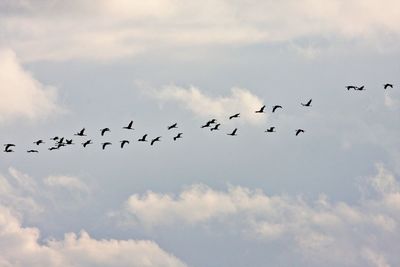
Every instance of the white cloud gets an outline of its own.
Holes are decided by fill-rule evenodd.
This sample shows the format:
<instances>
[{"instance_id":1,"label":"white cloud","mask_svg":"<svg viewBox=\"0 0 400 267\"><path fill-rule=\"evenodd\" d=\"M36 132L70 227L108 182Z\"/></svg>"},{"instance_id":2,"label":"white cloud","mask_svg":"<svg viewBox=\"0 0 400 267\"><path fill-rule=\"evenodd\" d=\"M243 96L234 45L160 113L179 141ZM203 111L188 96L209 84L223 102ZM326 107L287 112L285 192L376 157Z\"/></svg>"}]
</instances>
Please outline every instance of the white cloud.
<instances>
[{"instance_id":1,"label":"white cloud","mask_svg":"<svg viewBox=\"0 0 400 267\"><path fill-rule=\"evenodd\" d=\"M149 95L153 96L163 101L173 101L189 110L196 115L205 118L209 118L214 117L221 120L226 120L231 115L237 113L241 113L241 121L244 121L255 124L262 124L268 116L265 114L255 114L255 110L260 109L264 102L258 97L246 89L242 88L231 88L231 96L220 96L214 97L206 95L198 88L194 87L190 87L186 89L181 87L169 85L158 91L152 91Z\"/></svg>"},{"instance_id":2,"label":"white cloud","mask_svg":"<svg viewBox=\"0 0 400 267\"><path fill-rule=\"evenodd\" d=\"M71 190L75 190L80 191L84 193L88 193L89 191L89 187L82 181L76 177L70 176L50 176L44 179L44 184L51 187L60 187L65 188Z\"/></svg>"},{"instance_id":3,"label":"white cloud","mask_svg":"<svg viewBox=\"0 0 400 267\"><path fill-rule=\"evenodd\" d=\"M78 266L124 266L141 267L145 266L152 267L182 267L186 266L183 262L163 250L155 242L144 240L126 240L102 239L103 240L92 239L87 232L83 231L78 235L71 233L66 233L63 240L52 239L43 241L39 241L40 233L37 228L21 227L21 220L14 214L12 210L0 205L0 266L11 266L16 267L33 266L52 266L57 267Z\"/></svg>"},{"instance_id":4,"label":"white cloud","mask_svg":"<svg viewBox=\"0 0 400 267\"><path fill-rule=\"evenodd\" d=\"M386 0L378 2L371 0L360 1L356 0L345 1L337 0L323 2L314 0L286 1L253 1L251 4L244 0L234 1L217 0L198 3L192 1L172 0L131 1L123 0L111 1L101 0L94 3L88 0L63 2L46 0L40 2L28 0L26 1L2 1L2 15L0 19L0 43L11 47L26 60L65 60L77 58L103 60L156 51L167 48L169 54L172 48L224 45L222 46L235 46L276 42L285 42L303 38L324 38L330 40L342 39L370 43L384 51L394 46L398 41L400 30L400 8L397 0ZM306 54L313 55L314 51L306 49Z\"/></svg>"},{"instance_id":5,"label":"white cloud","mask_svg":"<svg viewBox=\"0 0 400 267\"><path fill-rule=\"evenodd\" d=\"M6 49L0 49L0 69L2 70L0 73L0 122L17 118L26 118L33 120L44 118L60 110L56 104L56 95L55 88L47 86L45 86L33 78L31 74L22 68L18 61L14 52Z\"/></svg>"},{"instance_id":6,"label":"white cloud","mask_svg":"<svg viewBox=\"0 0 400 267\"><path fill-rule=\"evenodd\" d=\"M193 227L204 225L235 225L236 232L267 242L278 240L285 240L289 250L300 252L307 261L316 265L328 262L334 265L365 266L386 266L390 263L394 265L400 264L396 253L392 248L397 246L400 235L399 225L400 221L400 191L398 182L392 173L388 172L382 165L377 165L378 175L367 179L368 192L358 203L332 202L322 194L317 200L311 203L300 197L280 196L269 196L259 190L254 191L238 186L229 188L227 192L214 190L204 185L194 185L184 190L177 196L170 194L158 194L150 191L143 195L134 194L127 201L123 212L126 220L133 221L136 226L140 225L153 228L164 226L187 224Z\"/></svg>"}]
</instances>

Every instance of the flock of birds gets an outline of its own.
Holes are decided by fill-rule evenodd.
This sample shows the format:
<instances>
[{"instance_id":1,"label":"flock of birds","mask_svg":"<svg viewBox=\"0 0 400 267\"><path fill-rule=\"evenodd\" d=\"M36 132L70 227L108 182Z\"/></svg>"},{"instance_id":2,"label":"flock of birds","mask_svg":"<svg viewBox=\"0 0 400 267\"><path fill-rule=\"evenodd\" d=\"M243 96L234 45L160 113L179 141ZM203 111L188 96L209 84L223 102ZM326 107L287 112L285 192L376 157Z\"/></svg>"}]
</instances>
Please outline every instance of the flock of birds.
<instances>
[{"instance_id":1,"label":"flock of birds","mask_svg":"<svg viewBox=\"0 0 400 267\"><path fill-rule=\"evenodd\" d=\"M49 151L58 150L63 147L75 144L73 139L69 139L62 137L55 136L49 140L55 141L54 145L48 148ZM211 119L201 126L201 128L208 128L212 131L221 130L218 128L222 125L215 119ZM158 136L148 141L148 134L146 134L136 141L141 142L146 142L150 141L150 145L153 146L157 142L161 142L161 136ZM4 144L4 151L2 152L9 153L14 152L16 145L11 143ZM349 90L361 91L366 90L364 86L358 86L350 85L345 88ZM84 128L73 135L81 138L86 136L86 129ZM91 138L82 142L81 145L85 148L89 145L94 144ZM123 149L126 145L130 144L130 140L120 140L120 148ZM255 111L256 114L266 113L266 105L263 105L261 108ZM122 127L122 129L129 130L134 130L132 121L131 120L127 126ZM103 150L112 145L112 142L105 142L100 144ZM274 105L272 108L272 113L275 113L279 109L283 109L282 105ZM104 136L107 132L111 132L111 128L100 129L100 135ZM183 137L183 133L179 132L172 138L175 141ZM312 98L305 103L301 103L302 106L311 108ZM167 127L168 131L178 128L178 123L175 123ZM232 132L226 134L229 136L237 136L238 128L234 128ZM38 147L46 142L41 139L32 143ZM229 120L240 118L240 113L237 113L229 116ZM271 133L275 132L275 127L272 126L265 130L266 133ZM306 132L300 128L295 130L295 136ZM39 153L39 149L28 149L26 153ZM393 88L393 84L388 83L384 84L384 89Z\"/></svg>"}]
</instances>

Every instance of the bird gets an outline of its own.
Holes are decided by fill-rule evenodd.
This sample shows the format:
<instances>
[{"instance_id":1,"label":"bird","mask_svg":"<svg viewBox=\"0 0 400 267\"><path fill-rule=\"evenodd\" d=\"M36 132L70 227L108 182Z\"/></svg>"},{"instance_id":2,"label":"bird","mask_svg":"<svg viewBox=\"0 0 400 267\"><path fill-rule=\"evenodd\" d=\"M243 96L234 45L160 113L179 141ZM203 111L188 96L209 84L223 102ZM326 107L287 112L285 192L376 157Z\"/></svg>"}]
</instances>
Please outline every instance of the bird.
<instances>
[{"instance_id":1,"label":"bird","mask_svg":"<svg viewBox=\"0 0 400 267\"><path fill-rule=\"evenodd\" d=\"M255 113L265 113L264 110L266 106L264 104L260 109L260 110L255 111Z\"/></svg>"},{"instance_id":2,"label":"bird","mask_svg":"<svg viewBox=\"0 0 400 267\"><path fill-rule=\"evenodd\" d=\"M41 143L42 144L46 143L42 140L37 140L39 141L35 141L34 144L36 144L38 147Z\"/></svg>"},{"instance_id":3,"label":"bird","mask_svg":"<svg viewBox=\"0 0 400 267\"><path fill-rule=\"evenodd\" d=\"M67 145L64 143L56 143L55 147L56 146L58 148L65 146Z\"/></svg>"},{"instance_id":4,"label":"bird","mask_svg":"<svg viewBox=\"0 0 400 267\"><path fill-rule=\"evenodd\" d=\"M233 133L229 133L226 135L235 136L236 136L237 128L236 128L231 132Z\"/></svg>"},{"instance_id":5,"label":"bird","mask_svg":"<svg viewBox=\"0 0 400 267\"><path fill-rule=\"evenodd\" d=\"M129 141L127 140L123 140L119 142L121 143L121 149L124 148L125 144L129 144Z\"/></svg>"},{"instance_id":6,"label":"bird","mask_svg":"<svg viewBox=\"0 0 400 267\"><path fill-rule=\"evenodd\" d=\"M217 124L212 128L210 129L211 131L218 130L219 130L220 123L219 125L219 123Z\"/></svg>"},{"instance_id":7,"label":"bird","mask_svg":"<svg viewBox=\"0 0 400 267\"><path fill-rule=\"evenodd\" d=\"M217 121L216 119L212 119L207 122L211 124L218 122Z\"/></svg>"},{"instance_id":8,"label":"bird","mask_svg":"<svg viewBox=\"0 0 400 267\"><path fill-rule=\"evenodd\" d=\"M205 128L210 127L211 123L212 125L211 121L208 121L206 124L201 126L201 128Z\"/></svg>"},{"instance_id":9,"label":"bird","mask_svg":"<svg viewBox=\"0 0 400 267\"><path fill-rule=\"evenodd\" d=\"M138 140L138 141L143 142L147 142L146 138L147 136L147 134L146 134L144 135L143 136L143 137L139 139Z\"/></svg>"},{"instance_id":10,"label":"bird","mask_svg":"<svg viewBox=\"0 0 400 267\"><path fill-rule=\"evenodd\" d=\"M85 132L85 128L84 127L83 129L74 135L78 136L86 136Z\"/></svg>"},{"instance_id":11,"label":"bird","mask_svg":"<svg viewBox=\"0 0 400 267\"><path fill-rule=\"evenodd\" d=\"M297 136L301 133L302 133L306 132L302 129L297 129L296 132L296 136Z\"/></svg>"},{"instance_id":12,"label":"bird","mask_svg":"<svg viewBox=\"0 0 400 267\"><path fill-rule=\"evenodd\" d=\"M352 89L356 89L356 86L346 86L347 91L348 90Z\"/></svg>"},{"instance_id":13,"label":"bird","mask_svg":"<svg viewBox=\"0 0 400 267\"><path fill-rule=\"evenodd\" d=\"M273 106L272 112L274 113L278 108L281 108L282 110L282 106L278 105L274 105L276 106Z\"/></svg>"},{"instance_id":14,"label":"bird","mask_svg":"<svg viewBox=\"0 0 400 267\"><path fill-rule=\"evenodd\" d=\"M269 128L264 132L275 132L275 127L271 127Z\"/></svg>"},{"instance_id":15,"label":"bird","mask_svg":"<svg viewBox=\"0 0 400 267\"><path fill-rule=\"evenodd\" d=\"M36 150L28 150L27 153L38 153L38 151Z\"/></svg>"},{"instance_id":16,"label":"bird","mask_svg":"<svg viewBox=\"0 0 400 267\"><path fill-rule=\"evenodd\" d=\"M110 142L104 142L106 143L102 143L102 149L104 150L108 145L112 145L112 143Z\"/></svg>"},{"instance_id":17,"label":"bird","mask_svg":"<svg viewBox=\"0 0 400 267\"><path fill-rule=\"evenodd\" d=\"M229 117L230 120L234 118L239 118L240 117L240 113L237 113Z\"/></svg>"},{"instance_id":18,"label":"bird","mask_svg":"<svg viewBox=\"0 0 400 267\"><path fill-rule=\"evenodd\" d=\"M134 130L132 127L133 125L133 121L129 121L131 122L128 124L128 126L123 127L123 129Z\"/></svg>"},{"instance_id":19,"label":"bird","mask_svg":"<svg viewBox=\"0 0 400 267\"><path fill-rule=\"evenodd\" d=\"M384 85L384 89L386 89L390 87L391 88L393 88L393 84L387 83L385 84Z\"/></svg>"},{"instance_id":20,"label":"bird","mask_svg":"<svg viewBox=\"0 0 400 267\"><path fill-rule=\"evenodd\" d=\"M312 99L311 99L305 104L301 103L302 106L309 107L311 106Z\"/></svg>"},{"instance_id":21,"label":"bird","mask_svg":"<svg viewBox=\"0 0 400 267\"><path fill-rule=\"evenodd\" d=\"M157 137L153 139L152 138L151 145L153 145L156 141L160 141L161 136L159 136Z\"/></svg>"},{"instance_id":22,"label":"bird","mask_svg":"<svg viewBox=\"0 0 400 267\"><path fill-rule=\"evenodd\" d=\"M174 142L175 141L179 138L182 138L182 134L184 133L179 133L174 137L173 138Z\"/></svg>"},{"instance_id":23,"label":"bird","mask_svg":"<svg viewBox=\"0 0 400 267\"><path fill-rule=\"evenodd\" d=\"M101 136L104 136L105 133L110 131L110 129L108 128L104 128L100 130L101 132Z\"/></svg>"},{"instance_id":24,"label":"bird","mask_svg":"<svg viewBox=\"0 0 400 267\"><path fill-rule=\"evenodd\" d=\"M364 87L365 86L360 86L362 87L357 87L354 89L360 91L365 90Z\"/></svg>"},{"instance_id":25,"label":"bird","mask_svg":"<svg viewBox=\"0 0 400 267\"><path fill-rule=\"evenodd\" d=\"M64 141L64 137L63 137L57 141L56 144L63 144Z\"/></svg>"},{"instance_id":26,"label":"bird","mask_svg":"<svg viewBox=\"0 0 400 267\"><path fill-rule=\"evenodd\" d=\"M14 152L9 148L15 147L15 144L4 144L5 147L4 152Z\"/></svg>"},{"instance_id":27,"label":"bird","mask_svg":"<svg viewBox=\"0 0 400 267\"><path fill-rule=\"evenodd\" d=\"M66 139L66 144L69 145L73 145L74 144L72 139Z\"/></svg>"},{"instance_id":28,"label":"bird","mask_svg":"<svg viewBox=\"0 0 400 267\"><path fill-rule=\"evenodd\" d=\"M57 147L50 147L48 150L50 151L60 149Z\"/></svg>"},{"instance_id":29,"label":"bird","mask_svg":"<svg viewBox=\"0 0 400 267\"><path fill-rule=\"evenodd\" d=\"M92 141L93 140L87 140L86 142L82 143L82 144L85 149L87 145L92 144L93 144Z\"/></svg>"},{"instance_id":30,"label":"bird","mask_svg":"<svg viewBox=\"0 0 400 267\"><path fill-rule=\"evenodd\" d=\"M175 123L167 127L168 131L169 130L176 128L177 128L177 123Z\"/></svg>"},{"instance_id":31,"label":"bird","mask_svg":"<svg viewBox=\"0 0 400 267\"><path fill-rule=\"evenodd\" d=\"M49 140L51 140L55 141L59 139L59 137L57 136L54 137Z\"/></svg>"}]
</instances>

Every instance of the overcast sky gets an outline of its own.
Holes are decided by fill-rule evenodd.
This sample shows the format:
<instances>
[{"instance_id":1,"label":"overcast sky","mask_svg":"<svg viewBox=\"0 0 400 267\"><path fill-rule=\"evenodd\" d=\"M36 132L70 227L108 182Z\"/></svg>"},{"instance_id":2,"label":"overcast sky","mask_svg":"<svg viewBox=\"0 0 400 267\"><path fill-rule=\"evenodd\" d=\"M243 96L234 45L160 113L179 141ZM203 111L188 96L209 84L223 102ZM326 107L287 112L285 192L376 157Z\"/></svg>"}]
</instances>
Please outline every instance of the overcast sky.
<instances>
[{"instance_id":1,"label":"overcast sky","mask_svg":"<svg viewBox=\"0 0 400 267\"><path fill-rule=\"evenodd\" d=\"M0 152L0 266L138 266L236 267L249 266L399 266L400 214L400 3L394 0L375 1L371 0L225 1L137 0L70 0L0 0L0 143L14 143L13 153ZM56 151L49 151L54 136L73 138L75 144ZM200 127L213 117L221 124L219 132ZM162 136L154 146L136 141L146 133L149 139ZM346 90L347 85L366 86L364 91ZM73 136L85 126L88 137ZM80 143L92 138L93 144L84 149ZM100 147L102 142L113 142L104 152ZM121 150L119 141L125 139L131 142ZM254 111L264 105L266 113L257 115ZM108 127L112 130L101 137L99 130ZM277 129L273 134L263 132L272 125ZM168 131L166 127L176 122L179 128ZM133 119L133 130L122 130ZM273 105L282 105L282 109L272 113ZM237 136L227 136L234 128L238 128ZM38 146L32 143L41 138L46 143ZM240 118L229 120L229 116L240 112ZM173 142L173 137L180 132L183 138ZM300 128L306 131L295 137L295 130ZM39 153L26 154L28 149L37 149ZM393 83L393 88L383 89L385 83ZM310 107L302 107L309 99L313 99Z\"/></svg>"}]
</instances>

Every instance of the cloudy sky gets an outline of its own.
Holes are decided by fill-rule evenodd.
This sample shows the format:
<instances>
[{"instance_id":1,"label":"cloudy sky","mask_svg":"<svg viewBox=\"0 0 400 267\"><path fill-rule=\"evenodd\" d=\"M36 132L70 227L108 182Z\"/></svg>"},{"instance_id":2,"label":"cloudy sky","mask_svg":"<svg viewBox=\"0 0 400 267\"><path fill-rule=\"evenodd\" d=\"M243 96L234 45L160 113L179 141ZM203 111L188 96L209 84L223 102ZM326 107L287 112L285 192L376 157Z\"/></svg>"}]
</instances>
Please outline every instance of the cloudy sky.
<instances>
[{"instance_id":1,"label":"cloudy sky","mask_svg":"<svg viewBox=\"0 0 400 267\"><path fill-rule=\"evenodd\" d=\"M225 1L137 0L70 0L0 0L0 144L15 143L14 153L0 153L0 266L138 266L202 267L281 266L399 266L400 214L400 3L394 0L375 1L371 0ZM73 137L75 145L49 152L53 136ZM213 132L199 127L212 117L218 119L222 129ZM162 141L153 146L136 141L145 134L151 139L160 135ZM365 85L365 91L345 90L346 85ZM119 148L119 141L125 139L132 141L123 150ZM85 126L88 137L73 136ZM134 123L134 131L122 130L132 119ZM94 143L83 150L81 143L91 138ZM114 143L103 152L100 144L107 141ZM100 137L100 128L109 127L112 131ZM171 137L183 131L183 138L174 142ZM241 112L240 119L228 120L229 115ZM272 105L282 105L283 109L272 114ZM239 128L237 137L226 136L235 128ZM179 129L168 131L167 126L176 122ZM277 132L267 134L263 131L273 125ZM32 142L42 138L46 143L38 147ZM253 113L265 104L266 114ZM300 106L311 98L313 107ZM296 137L294 131L303 128L306 132ZM26 154L27 149L39 149L37 154ZM395 87L383 90L384 83L392 83Z\"/></svg>"}]
</instances>

